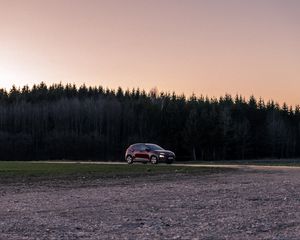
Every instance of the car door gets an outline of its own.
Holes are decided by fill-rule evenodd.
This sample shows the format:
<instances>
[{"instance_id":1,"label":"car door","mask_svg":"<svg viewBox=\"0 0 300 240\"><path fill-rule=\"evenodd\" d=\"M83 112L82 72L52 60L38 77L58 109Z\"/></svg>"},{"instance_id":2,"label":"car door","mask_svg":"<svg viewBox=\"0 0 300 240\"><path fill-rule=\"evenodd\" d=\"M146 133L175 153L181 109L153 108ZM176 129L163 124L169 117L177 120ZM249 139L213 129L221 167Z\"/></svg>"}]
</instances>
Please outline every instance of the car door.
<instances>
[{"instance_id":1,"label":"car door","mask_svg":"<svg viewBox=\"0 0 300 240\"><path fill-rule=\"evenodd\" d=\"M140 144L136 146L135 155L135 159L137 160L144 161L148 160L148 152L146 150L146 146L144 144Z\"/></svg>"}]
</instances>

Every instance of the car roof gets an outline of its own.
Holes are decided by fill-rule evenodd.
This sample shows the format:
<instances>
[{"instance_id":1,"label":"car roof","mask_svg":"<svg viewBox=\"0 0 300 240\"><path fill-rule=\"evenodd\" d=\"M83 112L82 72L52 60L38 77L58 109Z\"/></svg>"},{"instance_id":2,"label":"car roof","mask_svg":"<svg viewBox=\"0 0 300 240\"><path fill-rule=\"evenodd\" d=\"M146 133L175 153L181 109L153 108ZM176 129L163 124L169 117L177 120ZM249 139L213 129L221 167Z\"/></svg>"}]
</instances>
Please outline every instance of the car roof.
<instances>
[{"instance_id":1,"label":"car roof","mask_svg":"<svg viewBox=\"0 0 300 240\"><path fill-rule=\"evenodd\" d=\"M147 143L135 143L131 145L144 144L153 144L158 145L155 143L151 143L145 142Z\"/></svg>"},{"instance_id":2,"label":"car roof","mask_svg":"<svg viewBox=\"0 0 300 240\"><path fill-rule=\"evenodd\" d=\"M135 143L129 146L133 147L131 146L142 145L155 145L160 146L158 144L152 143Z\"/></svg>"}]
</instances>

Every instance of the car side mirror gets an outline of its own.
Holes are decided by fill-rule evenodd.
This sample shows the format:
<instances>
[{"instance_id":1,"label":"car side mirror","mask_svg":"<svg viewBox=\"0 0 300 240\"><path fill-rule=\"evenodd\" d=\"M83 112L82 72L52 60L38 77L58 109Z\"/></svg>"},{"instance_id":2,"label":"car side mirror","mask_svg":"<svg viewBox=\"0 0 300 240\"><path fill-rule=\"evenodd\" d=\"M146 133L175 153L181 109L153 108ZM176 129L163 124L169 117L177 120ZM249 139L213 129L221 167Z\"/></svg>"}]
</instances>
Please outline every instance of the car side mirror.
<instances>
[{"instance_id":1,"label":"car side mirror","mask_svg":"<svg viewBox=\"0 0 300 240\"><path fill-rule=\"evenodd\" d=\"M144 149L148 152L151 150L148 148Z\"/></svg>"}]
</instances>

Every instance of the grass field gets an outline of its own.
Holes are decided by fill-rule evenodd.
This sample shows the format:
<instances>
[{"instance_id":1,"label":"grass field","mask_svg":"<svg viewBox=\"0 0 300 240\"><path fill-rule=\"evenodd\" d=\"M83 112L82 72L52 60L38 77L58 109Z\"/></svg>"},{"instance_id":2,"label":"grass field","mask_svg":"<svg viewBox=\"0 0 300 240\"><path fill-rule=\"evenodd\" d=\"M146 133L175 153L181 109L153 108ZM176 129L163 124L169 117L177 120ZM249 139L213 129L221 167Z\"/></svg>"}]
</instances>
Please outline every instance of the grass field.
<instances>
[{"instance_id":1,"label":"grass field","mask_svg":"<svg viewBox=\"0 0 300 240\"><path fill-rule=\"evenodd\" d=\"M14 162L2 161L0 164L0 179L34 178L61 178L68 177L66 178L79 177L117 177L136 176L162 174L203 174L218 173L224 171L228 171L231 169L219 169L203 167L205 168L195 168L186 166L158 165L151 165L135 164L131 165L117 164L109 165L111 164L101 164L67 163L43 163L21 162Z\"/></svg>"},{"instance_id":2,"label":"grass field","mask_svg":"<svg viewBox=\"0 0 300 240\"><path fill-rule=\"evenodd\" d=\"M172 174L172 175L181 174L207 174L218 173L226 171L234 171L230 168L199 167L166 165L136 164L131 165L121 164L110 164L60 163L30 162L14 161L0 161L0 181L9 180L7 181L23 179L24 180L63 178L71 179L80 177L93 178L131 177L147 175ZM223 165L247 165L270 166L300 166L300 160L289 159L287 160L262 160L240 161L198 161L184 162L188 164Z\"/></svg>"},{"instance_id":3,"label":"grass field","mask_svg":"<svg viewBox=\"0 0 300 240\"><path fill-rule=\"evenodd\" d=\"M188 161L183 163L190 164L195 164L214 165L249 165L268 166L300 166L300 159L265 159L261 160L236 160L216 161Z\"/></svg>"}]
</instances>

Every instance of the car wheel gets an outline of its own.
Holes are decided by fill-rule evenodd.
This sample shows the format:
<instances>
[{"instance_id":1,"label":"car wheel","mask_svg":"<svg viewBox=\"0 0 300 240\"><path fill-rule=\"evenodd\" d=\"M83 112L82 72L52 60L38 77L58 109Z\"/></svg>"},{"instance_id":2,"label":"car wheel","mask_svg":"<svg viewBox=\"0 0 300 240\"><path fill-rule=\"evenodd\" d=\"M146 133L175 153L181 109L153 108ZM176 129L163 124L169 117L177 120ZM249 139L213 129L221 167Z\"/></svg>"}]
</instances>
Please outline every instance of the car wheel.
<instances>
[{"instance_id":1,"label":"car wheel","mask_svg":"<svg viewBox=\"0 0 300 240\"><path fill-rule=\"evenodd\" d=\"M150 162L153 164L157 164L158 162L158 158L156 156L152 156L150 159Z\"/></svg>"},{"instance_id":2,"label":"car wheel","mask_svg":"<svg viewBox=\"0 0 300 240\"><path fill-rule=\"evenodd\" d=\"M132 164L133 162L133 157L129 155L126 157L126 160L128 164Z\"/></svg>"}]
</instances>

